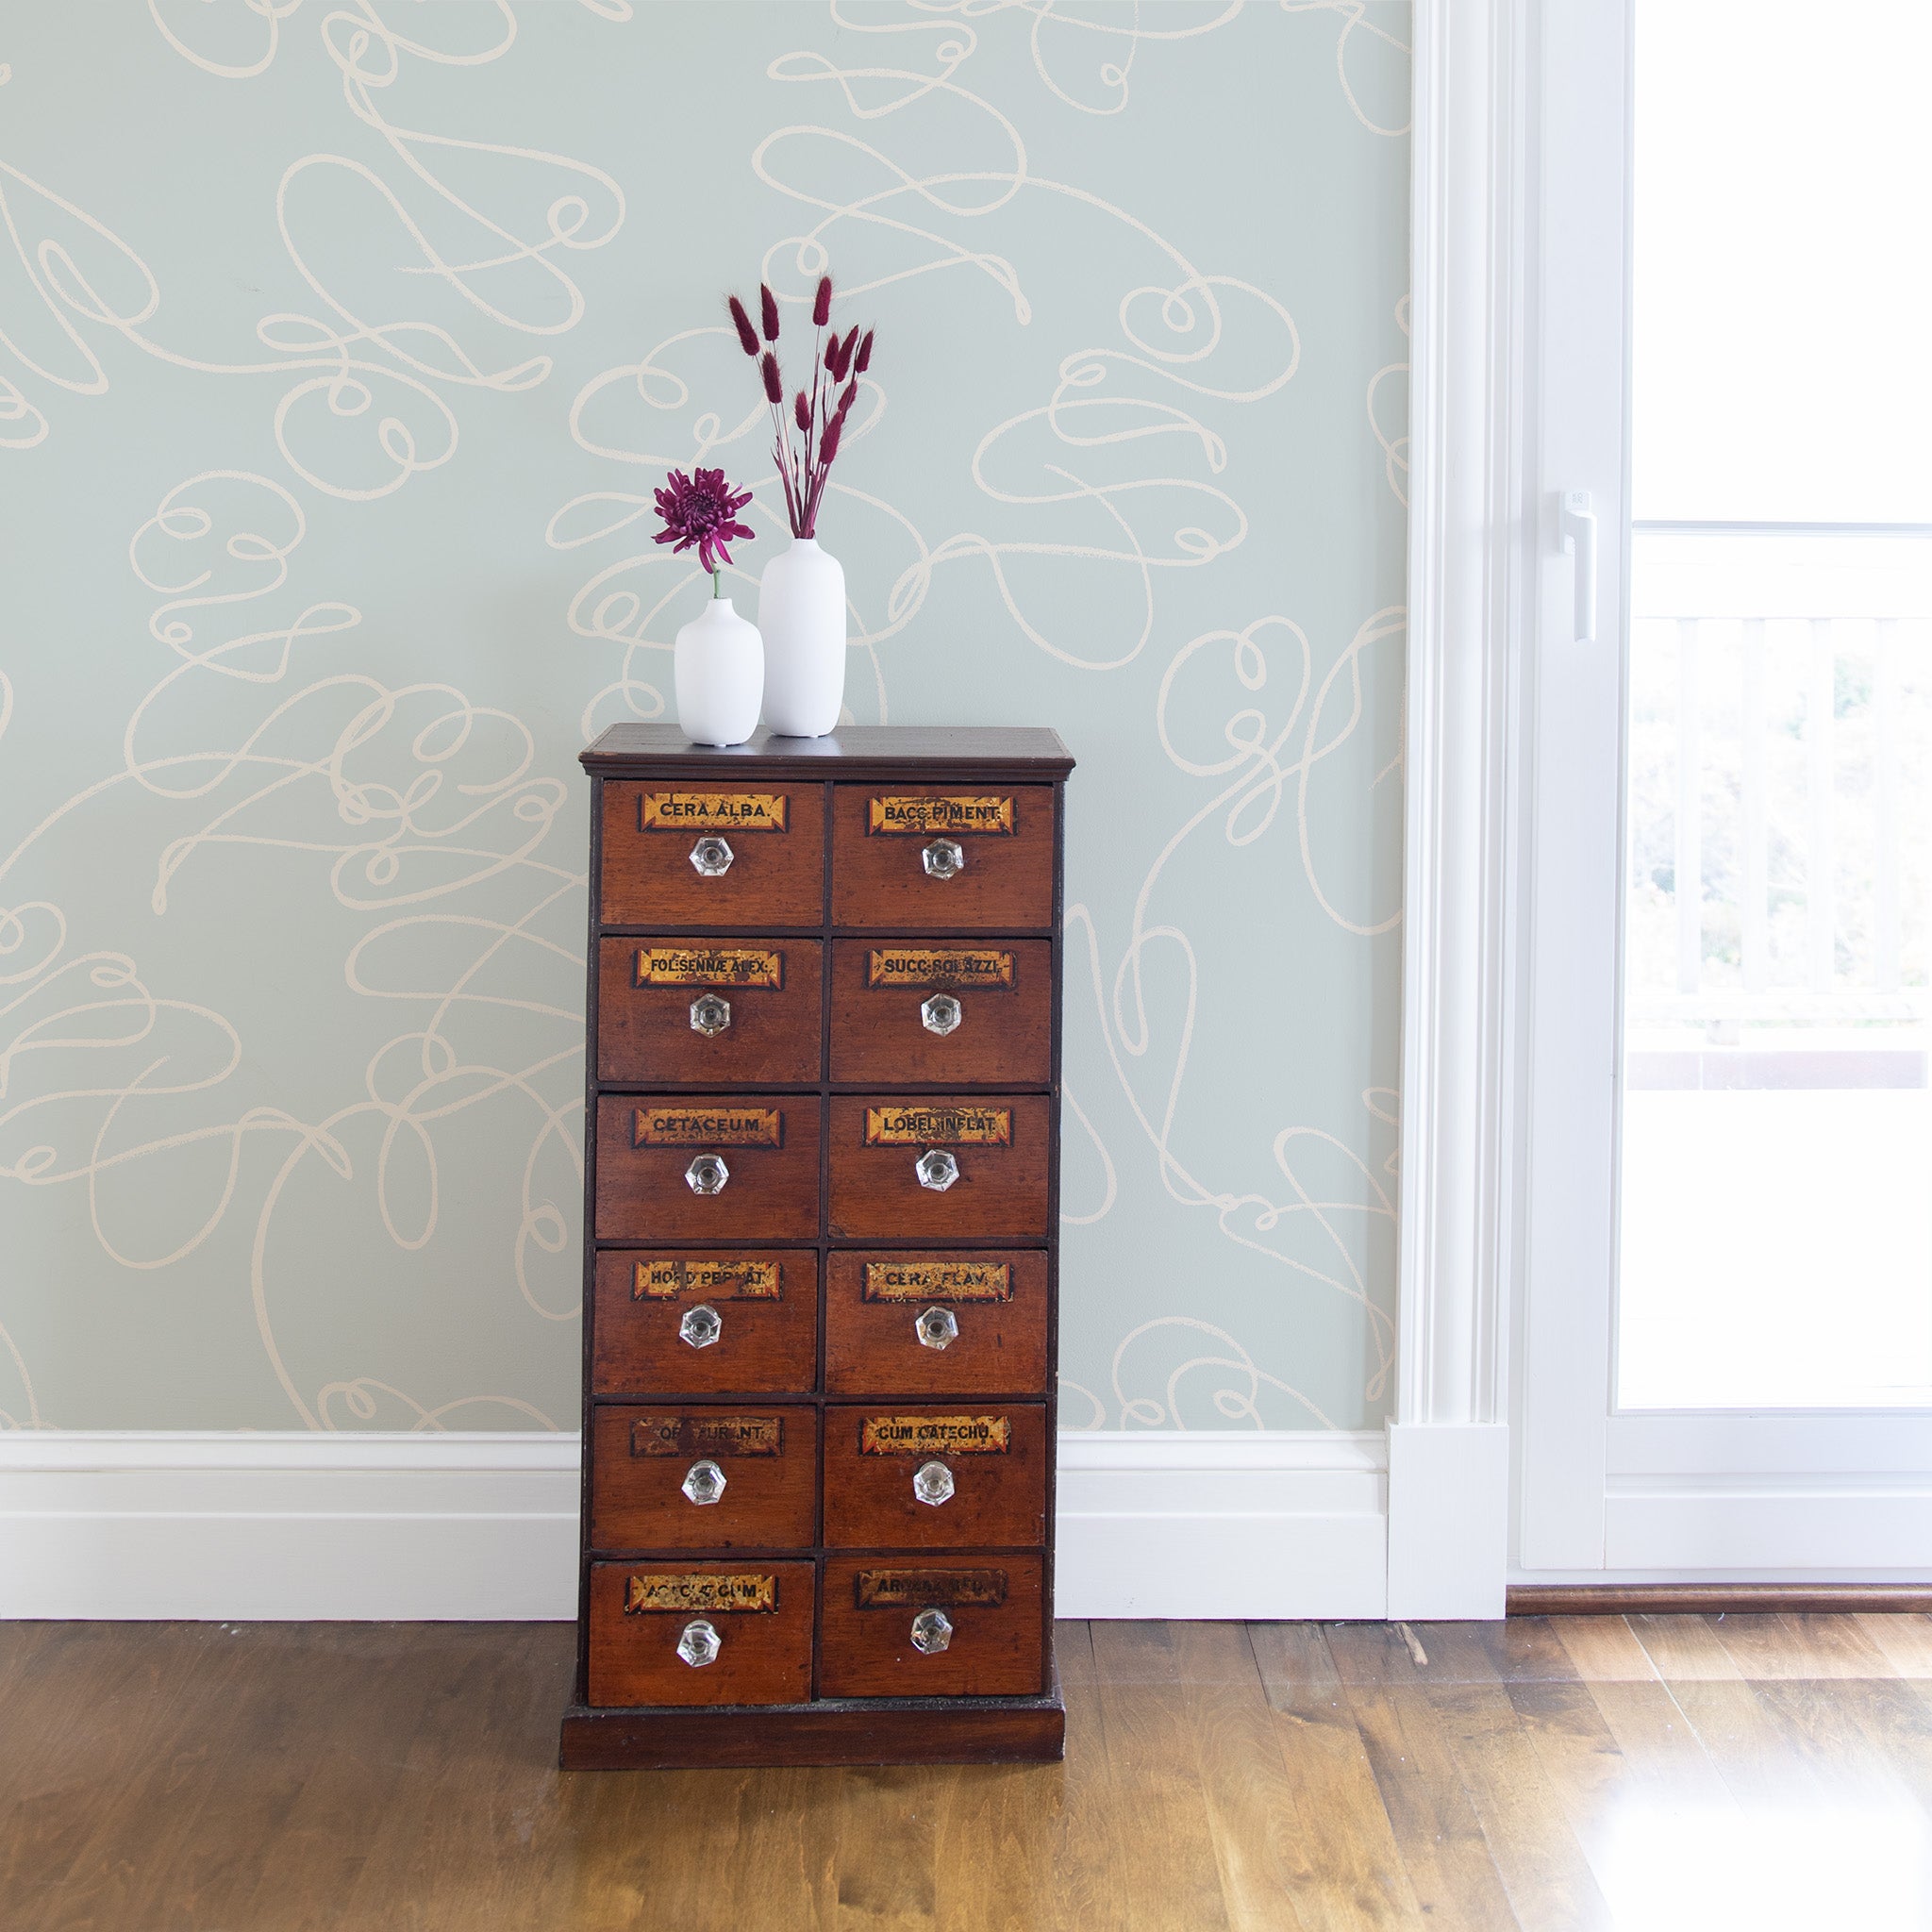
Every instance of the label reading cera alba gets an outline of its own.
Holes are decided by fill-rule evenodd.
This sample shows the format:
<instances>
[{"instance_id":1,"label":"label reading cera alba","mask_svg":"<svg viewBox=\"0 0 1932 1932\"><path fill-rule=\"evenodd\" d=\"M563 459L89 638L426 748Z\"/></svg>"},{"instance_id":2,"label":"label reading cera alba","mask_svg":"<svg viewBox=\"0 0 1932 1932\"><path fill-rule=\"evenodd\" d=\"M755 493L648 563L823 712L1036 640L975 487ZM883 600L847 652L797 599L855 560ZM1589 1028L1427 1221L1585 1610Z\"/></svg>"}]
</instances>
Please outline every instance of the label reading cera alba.
<instances>
[{"instance_id":1,"label":"label reading cera alba","mask_svg":"<svg viewBox=\"0 0 1932 1932\"><path fill-rule=\"evenodd\" d=\"M759 833L787 831L789 799L786 795L750 792L645 791L640 799L640 827L645 831Z\"/></svg>"}]
</instances>

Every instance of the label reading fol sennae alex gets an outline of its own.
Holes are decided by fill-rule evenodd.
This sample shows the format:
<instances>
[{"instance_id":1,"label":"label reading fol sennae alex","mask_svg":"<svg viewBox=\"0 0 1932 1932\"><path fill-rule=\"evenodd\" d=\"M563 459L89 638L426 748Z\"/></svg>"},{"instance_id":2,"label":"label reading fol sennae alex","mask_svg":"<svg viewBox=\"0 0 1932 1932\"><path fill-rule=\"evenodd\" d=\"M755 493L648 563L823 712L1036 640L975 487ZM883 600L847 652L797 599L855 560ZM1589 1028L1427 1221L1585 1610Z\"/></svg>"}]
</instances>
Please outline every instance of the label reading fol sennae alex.
<instances>
[{"instance_id":1,"label":"label reading fol sennae alex","mask_svg":"<svg viewBox=\"0 0 1932 1932\"><path fill-rule=\"evenodd\" d=\"M997 1416L885 1415L865 1417L862 1424L860 1452L868 1456L1008 1454L1010 1446L1010 1420Z\"/></svg>"},{"instance_id":2,"label":"label reading fol sennae alex","mask_svg":"<svg viewBox=\"0 0 1932 1932\"><path fill-rule=\"evenodd\" d=\"M1011 1141L1011 1113L1009 1108L974 1106L949 1107L908 1105L866 1108L866 1145L1009 1145Z\"/></svg>"},{"instance_id":3,"label":"label reading fol sennae alex","mask_svg":"<svg viewBox=\"0 0 1932 1932\"><path fill-rule=\"evenodd\" d=\"M856 1580L856 1600L858 1608L997 1607L1005 1603L1009 1583L1007 1571L995 1569L932 1570L881 1569L859 1571Z\"/></svg>"},{"instance_id":4,"label":"label reading fol sennae alex","mask_svg":"<svg viewBox=\"0 0 1932 1932\"><path fill-rule=\"evenodd\" d=\"M777 1608L777 1576L753 1574L632 1574L627 1579L625 1614L638 1614L658 1611L687 1613L695 1611L768 1612Z\"/></svg>"},{"instance_id":5,"label":"label reading fol sennae alex","mask_svg":"<svg viewBox=\"0 0 1932 1932\"><path fill-rule=\"evenodd\" d=\"M894 947L869 950L866 986L870 989L901 987L917 989L968 987L1008 989L1014 985L1014 954L995 949L946 949Z\"/></svg>"},{"instance_id":6,"label":"label reading fol sennae alex","mask_svg":"<svg viewBox=\"0 0 1932 1932\"><path fill-rule=\"evenodd\" d=\"M650 1415L634 1420L631 1430L631 1455L635 1457L713 1456L772 1457L782 1456L783 1417L774 1415L715 1415L700 1413Z\"/></svg>"},{"instance_id":7,"label":"label reading fol sennae alex","mask_svg":"<svg viewBox=\"0 0 1932 1932\"><path fill-rule=\"evenodd\" d=\"M715 986L781 989L783 984L783 954L776 949L674 946L641 947L637 954L635 984L641 987Z\"/></svg>"},{"instance_id":8,"label":"label reading fol sennae alex","mask_svg":"<svg viewBox=\"0 0 1932 1932\"><path fill-rule=\"evenodd\" d=\"M965 1261L898 1261L866 1262L864 1269L863 1299L867 1301L1008 1301L1012 1298L1010 1264L969 1260Z\"/></svg>"},{"instance_id":9,"label":"label reading fol sennae alex","mask_svg":"<svg viewBox=\"0 0 1932 1932\"><path fill-rule=\"evenodd\" d=\"M776 1300L782 1297L782 1263L771 1260L744 1260L725 1258L652 1257L636 1261L632 1297L673 1300L688 1295L714 1300Z\"/></svg>"},{"instance_id":10,"label":"label reading fol sennae alex","mask_svg":"<svg viewBox=\"0 0 1932 1932\"><path fill-rule=\"evenodd\" d=\"M757 792L645 791L640 799L640 818L641 830L677 831L783 832L787 830L788 796Z\"/></svg>"},{"instance_id":11,"label":"label reading fol sennae alex","mask_svg":"<svg viewBox=\"0 0 1932 1932\"><path fill-rule=\"evenodd\" d=\"M663 1106L636 1108L633 1144L637 1146L781 1147L783 1143L783 1115L778 1109L753 1108L709 1108Z\"/></svg>"},{"instance_id":12,"label":"label reading fol sennae alex","mask_svg":"<svg viewBox=\"0 0 1932 1932\"><path fill-rule=\"evenodd\" d=\"M933 796L873 795L869 801L868 834L900 834L927 836L938 833L1009 835L1014 831L1014 801L1010 795L952 795Z\"/></svg>"}]
</instances>

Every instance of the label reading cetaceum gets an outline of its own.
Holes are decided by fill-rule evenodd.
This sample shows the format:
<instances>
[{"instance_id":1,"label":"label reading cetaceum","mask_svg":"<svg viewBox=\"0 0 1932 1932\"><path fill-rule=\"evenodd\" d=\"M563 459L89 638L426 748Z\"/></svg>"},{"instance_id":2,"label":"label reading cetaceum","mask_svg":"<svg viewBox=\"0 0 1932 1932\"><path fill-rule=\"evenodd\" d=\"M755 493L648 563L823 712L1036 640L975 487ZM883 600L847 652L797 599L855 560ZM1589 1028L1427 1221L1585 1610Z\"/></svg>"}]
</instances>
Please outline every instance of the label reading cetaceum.
<instances>
[{"instance_id":1,"label":"label reading cetaceum","mask_svg":"<svg viewBox=\"0 0 1932 1932\"><path fill-rule=\"evenodd\" d=\"M636 1108L633 1139L635 1146L722 1146L779 1148L783 1143L783 1118L781 1110L757 1108L703 1108L665 1106Z\"/></svg>"}]
</instances>

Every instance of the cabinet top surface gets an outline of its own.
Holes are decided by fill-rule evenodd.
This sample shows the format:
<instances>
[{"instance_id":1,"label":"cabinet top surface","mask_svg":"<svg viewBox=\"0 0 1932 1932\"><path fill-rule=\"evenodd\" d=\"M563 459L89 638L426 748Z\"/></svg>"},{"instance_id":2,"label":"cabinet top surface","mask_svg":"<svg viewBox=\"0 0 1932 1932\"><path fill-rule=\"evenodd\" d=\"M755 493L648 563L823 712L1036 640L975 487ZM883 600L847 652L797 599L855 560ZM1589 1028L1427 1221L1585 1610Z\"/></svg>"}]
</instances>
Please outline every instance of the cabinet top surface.
<instances>
[{"instance_id":1,"label":"cabinet top surface","mask_svg":"<svg viewBox=\"0 0 1932 1932\"><path fill-rule=\"evenodd\" d=\"M849 726L819 739L777 738L761 730L746 744L729 747L695 745L675 724L625 723L609 725L579 757L587 771L618 777L640 773L728 769L765 775L831 779L866 776L882 770L945 776L991 769L1051 780L1070 773L1074 762L1057 733L1047 728L994 726Z\"/></svg>"}]
</instances>

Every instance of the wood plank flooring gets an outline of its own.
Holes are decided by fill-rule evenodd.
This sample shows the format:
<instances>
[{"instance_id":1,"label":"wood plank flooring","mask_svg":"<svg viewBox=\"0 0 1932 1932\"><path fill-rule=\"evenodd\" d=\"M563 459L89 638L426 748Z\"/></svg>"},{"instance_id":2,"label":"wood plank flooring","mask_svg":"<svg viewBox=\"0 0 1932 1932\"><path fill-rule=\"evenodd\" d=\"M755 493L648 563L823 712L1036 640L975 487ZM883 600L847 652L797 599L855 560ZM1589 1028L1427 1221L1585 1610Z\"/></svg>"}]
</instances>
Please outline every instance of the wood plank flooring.
<instances>
[{"instance_id":1,"label":"wood plank flooring","mask_svg":"<svg viewBox=\"0 0 1932 1932\"><path fill-rule=\"evenodd\" d=\"M1053 1767L559 1774L553 1760L575 1641L570 1625L0 1624L0 1928L12 1932L599 1932L608 1927L742 1932L800 1928L1317 1932L1420 1926L1446 1932L1932 1926L1932 1617L1879 1614L1522 1618L1495 1625L1063 1624L1070 1755Z\"/></svg>"}]
</instances>

